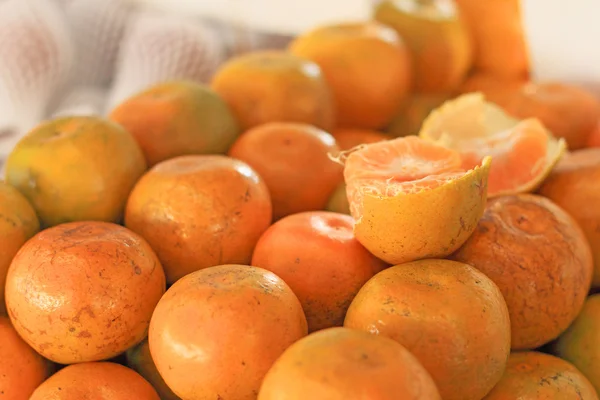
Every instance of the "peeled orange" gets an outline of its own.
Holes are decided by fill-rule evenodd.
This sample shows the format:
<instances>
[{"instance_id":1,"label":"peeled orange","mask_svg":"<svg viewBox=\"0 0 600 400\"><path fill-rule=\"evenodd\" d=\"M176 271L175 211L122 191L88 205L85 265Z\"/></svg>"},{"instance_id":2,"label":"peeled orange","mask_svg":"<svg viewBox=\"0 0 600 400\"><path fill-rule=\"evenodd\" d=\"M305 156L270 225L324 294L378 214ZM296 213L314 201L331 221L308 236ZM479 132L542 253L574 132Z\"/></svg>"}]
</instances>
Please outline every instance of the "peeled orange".
<instances>
[{"instance_id":1,"label":"peeled orange","mask_svg":"<svg viewBox=\"0 0 600 400\"><path fill-rule=\"evenodd\" d=\"M487 180L491 161L490 157L483 159L480 165L468 170L464 169L460 153L414 136L410 136L371 144L355 149L346 156L344 174L351 214L355 219L354 236L374 255L391 264L397 264L423 258L445 257L460 247L474 230L483 212L487 196Z\"/></svg>"},{"instance_id":2,"label":"peeled orange","mask_svg":"<svg viewBox=\"0 0 600 400\"><path fill-rule=\"evenodd\" d=\"M539 186L565 152L567 146L564 139L556 139L536 117L520 120L510 116L497 105L488 101L482 93L476 92L463 95L446 102L432 112L424 122L419 137L459 152L462 158L462 168L469 169L480 164L483 158L490 155L494 161L489 173L488 197L504 195L531 192Z\"/></svg>"}]
</instances>

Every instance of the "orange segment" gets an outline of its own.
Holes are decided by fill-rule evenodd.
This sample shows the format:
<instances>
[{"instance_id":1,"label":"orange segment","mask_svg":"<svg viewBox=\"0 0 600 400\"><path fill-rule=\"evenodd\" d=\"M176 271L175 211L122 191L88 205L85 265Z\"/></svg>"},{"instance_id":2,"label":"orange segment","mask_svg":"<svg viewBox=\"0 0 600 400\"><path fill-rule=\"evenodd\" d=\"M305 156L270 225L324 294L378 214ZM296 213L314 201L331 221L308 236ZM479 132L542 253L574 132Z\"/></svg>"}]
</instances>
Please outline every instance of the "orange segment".
<instances>
[{"instance_id":1,"label":"orange segment","mask_svg":"<svg viewBox=\"0 0 600 400\"><path fill-rule=\"evenodd\" d=\"M462 168L469 169L480 164L485 156L491 156L494 160L489 176L488 196L493 197L505 194L513 194L533 191L544 179L565 151L566 145L564 139L557 140L537 118L519 120L511 117L495 104L486 101L482 93L472 93L463 95L445 103L431 113L424 123L419 136L430 141L459 152L462 157Z\"/></svg>"}]
</instances>

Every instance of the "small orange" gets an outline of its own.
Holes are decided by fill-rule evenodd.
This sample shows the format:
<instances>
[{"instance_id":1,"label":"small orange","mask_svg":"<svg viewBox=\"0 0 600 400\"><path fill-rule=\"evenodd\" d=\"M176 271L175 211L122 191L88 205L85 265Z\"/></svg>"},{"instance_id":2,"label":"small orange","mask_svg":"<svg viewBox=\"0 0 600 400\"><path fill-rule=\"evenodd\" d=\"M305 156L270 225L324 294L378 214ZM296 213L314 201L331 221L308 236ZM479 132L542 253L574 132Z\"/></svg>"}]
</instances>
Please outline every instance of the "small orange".
<instances>
[{"instance_id":1,"label":"small orange","mask_svg":"<svg viewBox=\"0 0 600 400\"><path fill-rule=\"evenodd\" d=\"M319 65L309 60L284 51L262 50L239 55L229 60L217 70L210 85L228 103L244 131L256 126L271 122L293 122L310 124L329 131L334 126L335 114L332 94Z\"/></svg>"},{"instance_id":2,"label":"small orange","mask_svg":"<svg viewBox=\"0 0 600 400\"><path fill-rule=\"evenodd\" d=\"M129 349L126 353L126 361L128 366L138 373L152 385L160 396L161 400L180 400L180 398L173 393L159 373L151 356L148 339L147 338L135 346Z\"/></svg>"},{"instance_id":3,"label":"small orange","mask_svg":"<svg viewBox=\"0 0 600 400\"><path fill-rule=\"evenodd\" d=\"M11 324L8 318L0 316L0 399L5 400L25 400L29 399L34 390L49 376L51 371L49 362L37 353L20 337Z\"/></svg>"},{"instance_id":4,"label":"small orange","mask_svg":"<svg viewBox=\"0 0 600 400\"><path fill-rule=\"evenodd\" d=\"M150 167L161 161L178 156L190 154L225 154L240 132L239 125L229 107L221 97L208 87L197 83L185 81L169 81L154 85L130 97L111 111L110 118L121 125L132 134L140 146Z\"/></svg>"},{"instance_id":5,"label":"small orange","mask_svg":"<svg viewBox=\"0 0 600 400\"><path fill-rule=\"evenodd\" d=\"M336 187L342 180L342 167L329 158L329 154L337 154L340 150L334 138L328 133L311 125L285 122L276 122L258 126L246 132L238 139L229 152L229 156L245 162L263 178L269 190L273 208L273 219L277 220L292 213L323 209Z\"/></svg>"},{"instance_id":6,"label":"small orange","mask_svg":"<svg viewBox=\"0 0 600 400\"><path fill-rule=\"evenodd\" d=\"M151 168L140 180L131 193L126 209L125 225L145 238L156 252L163 266L169 284L196 270L229 262L249 263L254 247L260 236L270 225L272 217L272 207L267 187L261 177L246 163L221 155L187 155L164 161Z\"/></svg>"},{"instance_id":7,"label":"small orange","mask_svg":"<svg viewBox=\"0 0 600 400\"><path fill-rule=\"evenodd\" d=\"M258 400L299 400L312 399L345 400L359 397L371 400L442 400L430 375L414 356L401 345L393 340L352 329L337 327L314 333L298 341L289 347L275 363L266 376L262 384Z\"/></svg>"},{"instance_id":8,"label":"small orange","mask_svg":"<svg viewBox=\"0 0 600 400\"><path fill-rule=\"evenodd\" d=\"M175 394L184 399L226 399L247 400L256 399L263 377L286 348L307 334L307 324L300 302L286 283L274 274L263 269L244 265L224 265L204 269L189 274L170 287L157 306L152 317L149 333L149 344L152 357L160 374Z\"/></svg>"},{"instance_id":9,"label":"small orange","mask_svg":"<svg viewBox=\"0 0 600 400\"><path fill-rule=\"evenodd\" d=\"M273 224L259 239L253 254L252 265L272 271L289 285L301 302L308 322L309 332L330 327L342 325L347 308L358 291L373 275L385 268L386 264L368 252L355 238L353 232L353 218L347 215L323 211L292 214Z\"/></svg>"},{"instance_id":10,"label":"small orange","mask_svg":"<svg viewBox=\"0 0 600 400\"><path fill-rule=\"evenodd\" d=\"M344 23L322 26L300 35L289 45L290 53L315 61L321 68L334 95L337 126L347 128L381 129L389 123L402 102L410 92L412 81L411 55L401 37L391 28L376 21Z\"/></svg>"},{"instance_id":11,"label":"small orange","mask_svg":"<svg viewBox=\"0 0 600 400\"><path fill-rule=\"evenodd\" d=\"M71 365L62 369L47 380L37 388L29 400L81 400L85 399L128 400L161 400L150 384L134 371L121 365L109 362L91 362Z\"/></svg>"},{"instance_id":12,"label":"small orange","mask_svg":"<svg viewBox=\"0 0 600 400\"><path fill-rule=\"evenodd\" d=\"M27 242L16 255L9 269L6 287L6 303L10 319L20 336L40 354L53 361L63 364L105 360L120 354L145 338L153 310L165 290L165 277L160 262L148 244L138 235L119 225L103 222L74 222L47 229L39 233Z\"/></svg>"}]
</instances>

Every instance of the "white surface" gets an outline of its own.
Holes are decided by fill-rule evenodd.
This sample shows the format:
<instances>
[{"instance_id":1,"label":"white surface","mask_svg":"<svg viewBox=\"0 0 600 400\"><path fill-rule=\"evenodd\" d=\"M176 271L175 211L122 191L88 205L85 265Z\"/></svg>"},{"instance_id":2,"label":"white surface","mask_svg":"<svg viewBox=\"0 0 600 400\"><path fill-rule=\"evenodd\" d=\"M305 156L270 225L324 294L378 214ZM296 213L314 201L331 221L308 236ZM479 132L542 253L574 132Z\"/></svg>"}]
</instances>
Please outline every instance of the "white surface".
<instances>
[{"instance_id":1,"label":"white surface","mask_svg":"<svg viewBox=\"0 0 600 400\"><path fill-rule=\"evenodd\" d=\"M359 20L368 19L371 15L373 0L129 0L139 3L184 14L191 14L209 17L241 25L249 28L262 30L268 32L287 34L296 34L312 28L320 24L349 20Z\"/></svg>"},{"instance_id":2,"label":"white surface","mask_svg":"<svg viewBox=\"0 0 600 400\"><path fill-rule=\"evenodd\" d=\"M600 96L600 46L596 43L600 36L600 0L522 0L522 8L526 38L529 44L533 78L537 80L551 81L561 81L584 86L593 91Z\"/></svg>"}]
</instances>

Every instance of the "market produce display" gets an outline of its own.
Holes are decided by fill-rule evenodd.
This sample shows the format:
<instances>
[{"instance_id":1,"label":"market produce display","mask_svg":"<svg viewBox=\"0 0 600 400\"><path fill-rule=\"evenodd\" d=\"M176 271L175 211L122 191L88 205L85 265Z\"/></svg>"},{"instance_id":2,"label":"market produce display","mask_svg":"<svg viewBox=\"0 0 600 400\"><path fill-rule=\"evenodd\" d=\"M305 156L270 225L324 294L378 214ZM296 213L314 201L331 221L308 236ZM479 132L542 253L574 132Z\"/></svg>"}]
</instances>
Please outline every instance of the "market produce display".
<instances>
[{"instance_id":1,"label":"market produce display","mask_svg":"<svg viewBox=\"0 0 600 400\"><path fill-rule=\"evenodd\" d=\"M82 0L6 0L0 3L0 36L9 10L21 32L34 31L30 11L42 3L46 36L36 33L39 57L48 57L49 42L72 41L47 66L44 93L10 97L12 112L0 113L0 145L8 143L0 186L0 400L599 400L600 382L600 100L584 88L561 82L534 81L531 76L517 0L383 0L375 3L370 21L333 21L289 38L246 33L246 46L232 46L230 29L203 21L150 14L113 0L85 6ZM79 55L81 64L62 82L62 63L73 63ZM18 75L16 69L0 69L0 85ZM97 21L95 36L85 22ZM9 55L0 39L0 58ZM26 102L38 100L26 113Z\"/></svg>"}]
</instances>

